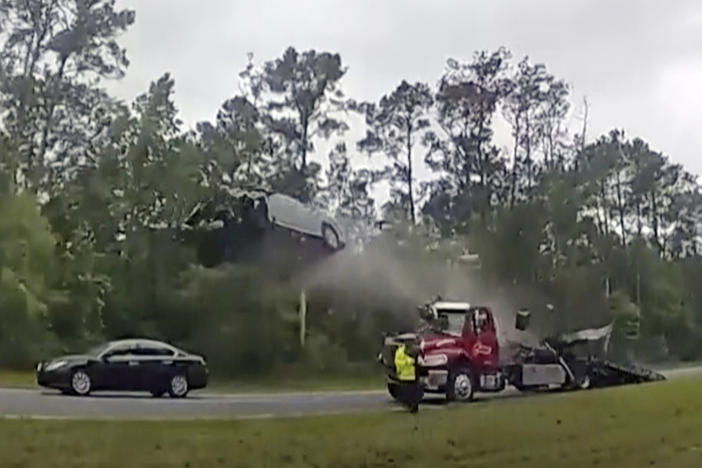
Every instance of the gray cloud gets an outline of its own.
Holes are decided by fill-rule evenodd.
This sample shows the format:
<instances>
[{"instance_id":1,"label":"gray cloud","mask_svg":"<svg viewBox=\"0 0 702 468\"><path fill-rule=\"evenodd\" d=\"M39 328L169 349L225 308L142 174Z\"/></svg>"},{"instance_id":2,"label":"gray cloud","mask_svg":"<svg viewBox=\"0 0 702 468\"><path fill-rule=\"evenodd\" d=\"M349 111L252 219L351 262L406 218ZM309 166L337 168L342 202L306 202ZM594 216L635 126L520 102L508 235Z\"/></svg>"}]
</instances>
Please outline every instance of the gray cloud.
<instances>
[{"instance_id":1,"label":"gray cloud","mask_svg":"<svg viewBox=\"0 0 702 468\"><path fill-rule=\"evenodd\" d=\"M590 103L591 138L616 126L643 138L696 173L702 173L702 158L697 158L702 120L702 5L698 0L657 1L555 0L518 1L508 0L475 1L375 0L236 1L228 0L121 0L117 3L137 10L137 23L123 39L133 63L125 80L109 85L118 95L130 99L147 88L149 82L169 70L176 78L178 103L187 124L212 118L223 100L235 93L237 73L246 65L246 53L252 51L260 61L277 57L290 44L299 49L314 48L339 52L349 69L344 88L354 98L372 100L393 89L402 79L436 82L448 57L468 60L475 50L507 46L518 59L526 54L572 84L575 105L586 95Z\"/></svg>"}]
</instances>

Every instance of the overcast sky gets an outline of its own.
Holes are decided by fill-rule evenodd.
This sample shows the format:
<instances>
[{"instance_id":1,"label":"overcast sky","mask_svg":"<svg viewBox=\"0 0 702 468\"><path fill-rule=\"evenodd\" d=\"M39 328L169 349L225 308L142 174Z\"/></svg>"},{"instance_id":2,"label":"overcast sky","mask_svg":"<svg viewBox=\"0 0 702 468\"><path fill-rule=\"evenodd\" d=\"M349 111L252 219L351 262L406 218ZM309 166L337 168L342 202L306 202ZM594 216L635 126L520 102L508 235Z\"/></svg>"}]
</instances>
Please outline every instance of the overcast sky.
<instances>
[{"instance_id":1,"label":"overcast sky","mask_svg":"<svg viewBox=\"0 0 702 468\"><path fill-rule=\"evenodd\" d=\"M246 64L246 52L253 52L260 62L278 57L289 45L301 50L312 48L340 53L348 72L344 79L344 90L358 100L376 100L404 79L436 82L448 57L469 60L475 50L506 46L517 59L528 54L533 61L545 63L553 74L571 83L577 112L585 95L590 103L589 140L614 127L624 128L630 136L639 136L697 174L702 174L702 0L489 0L483 1L455 0L117 0L120 6L136 9L136 23L122 39L132 63L125 79L109 86L118 95L128 100L147 89L149 82L168 71L176 78L176 100L187 126L213 118L221 103L236 92L237 74Z\"/></svg>"}]
</instances>

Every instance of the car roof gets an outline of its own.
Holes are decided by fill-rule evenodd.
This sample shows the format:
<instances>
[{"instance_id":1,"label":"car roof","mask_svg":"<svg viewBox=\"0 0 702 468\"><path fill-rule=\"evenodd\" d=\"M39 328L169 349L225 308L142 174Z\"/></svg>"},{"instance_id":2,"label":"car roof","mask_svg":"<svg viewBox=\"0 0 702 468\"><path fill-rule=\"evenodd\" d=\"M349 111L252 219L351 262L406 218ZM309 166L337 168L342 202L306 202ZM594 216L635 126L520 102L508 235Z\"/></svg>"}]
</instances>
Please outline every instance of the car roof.
<instances>
[{"instance_id":1,"label":"car roof","mask_svg":"<svg viewBox=\"0 0 702 468\"><path fill-rule=\"evenodd\" d=\"M167 343L155 340L149 339L133 338L131 339L124 339L112 341L108 343L109 347L122 346L153 346L164 347L176 350L178 349Z\"/></svg>"}]
</instances>

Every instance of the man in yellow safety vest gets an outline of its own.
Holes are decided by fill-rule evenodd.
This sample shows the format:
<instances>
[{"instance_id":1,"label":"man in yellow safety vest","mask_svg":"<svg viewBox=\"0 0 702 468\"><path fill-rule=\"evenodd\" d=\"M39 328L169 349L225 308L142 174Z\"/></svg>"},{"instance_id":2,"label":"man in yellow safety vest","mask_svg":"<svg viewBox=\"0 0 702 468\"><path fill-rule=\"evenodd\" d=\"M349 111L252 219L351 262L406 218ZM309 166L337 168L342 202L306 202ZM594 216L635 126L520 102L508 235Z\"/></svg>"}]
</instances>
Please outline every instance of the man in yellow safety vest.
<instances>
[{"instance_id":1,"label":"man in yellow safety vest","mask_svg":"<svg viewBox=\"0 0 702 468\"><path fill-rule=\"evenodd\" d=\"M419 402L421 398L421 394L419 384L416 373L416 359L418 355L418 350L411 346L409 347L404 344L400 344L395 352L394 361L397 379L399 380L399 400L408 407L411 413L417 413Z\"/></svg>"}]
</instances>

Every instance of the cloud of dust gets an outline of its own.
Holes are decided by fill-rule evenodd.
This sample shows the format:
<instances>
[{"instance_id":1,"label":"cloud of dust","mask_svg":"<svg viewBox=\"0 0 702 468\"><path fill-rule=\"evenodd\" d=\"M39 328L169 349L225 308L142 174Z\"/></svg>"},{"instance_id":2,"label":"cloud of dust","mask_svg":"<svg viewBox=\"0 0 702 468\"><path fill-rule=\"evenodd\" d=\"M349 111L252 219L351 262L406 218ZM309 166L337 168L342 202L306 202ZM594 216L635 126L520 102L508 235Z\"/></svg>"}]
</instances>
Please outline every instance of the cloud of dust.
<instances>
[{"instance_id":1,"label":"cloud of dust","mask_svg":"<svg viewBox=\"0 0 702 468\"><path fill-rule=\"evenodd\" d=\"M452 266L440 261L428 262L419 255L414 258L399 257L396 249L375 246L361 252L354 252L348 248L322 260L307 270L301 279L303 285L308 288L321 287L331 287L351 291L355 294L371 294L384 297L391 303L420 305L432 300L439 294L443 300L464 301L472 304L489 306L495 315L501 347L509 348L511 343L517 342L532 345L538 342L537 335L530 330L520 331L515 328L516 312L524 306L507 290L497 290L486 285L478 271L462 266ZM417 309L410 306L396 313L408 314L409 319L417 318Z\"/></svg>"}]
</instances>

